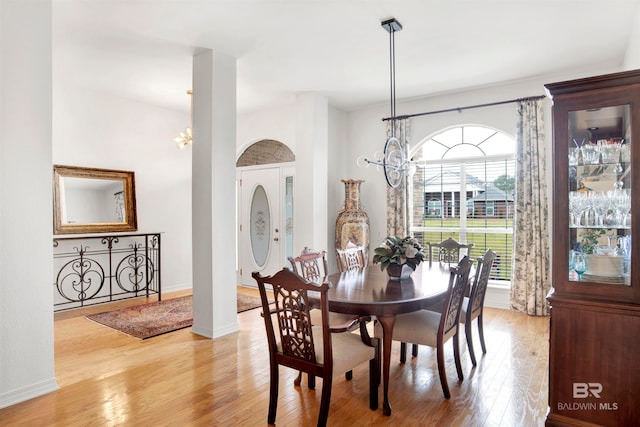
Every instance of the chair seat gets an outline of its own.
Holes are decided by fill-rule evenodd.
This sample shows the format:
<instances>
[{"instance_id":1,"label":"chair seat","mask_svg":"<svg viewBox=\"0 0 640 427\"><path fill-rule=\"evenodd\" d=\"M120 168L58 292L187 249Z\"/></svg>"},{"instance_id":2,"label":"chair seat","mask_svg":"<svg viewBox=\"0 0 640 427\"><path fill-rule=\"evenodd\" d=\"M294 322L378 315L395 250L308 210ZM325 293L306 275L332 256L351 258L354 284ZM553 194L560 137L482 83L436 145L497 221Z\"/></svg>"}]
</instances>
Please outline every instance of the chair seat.
<instances>
[{"instance_id":1,"label":"chair seat","mask_svg":"<svg viewBox=\"0 0 640 427\"><path fill-rule=\"evenodd\" d=\"M355 317L355 315L332 312L329 312L329 326L336 326L350 321ZM321 315L321 311L318 309L310 310L312 325L321 325L322 321Z\"/></svg>"},{"instance_id":2,"label":"chair seat","mask_svg":"<svg viewBox=\"0 0 640 427\"><path fill-rule=\"evenodd\" d=\"M341 374L351 370L359 365L369 361L375 357L375 348L365 345L358 334L348 333L335 333L331 336L333 355L333 374ZM323 365L323 355L322 326L313 326L312 331L316 345L316 361Z\"/></svg>"},{"instance_id":3,"label":"chair seat","mask_svg":"<svg viewBox=\"0 0 640 427\"><path fill-rule=\"evenodd\" d=\"M435 347L437 347L437 333L442 314L433 311L423 310L396 316L393 331L393 341L407 342ZM376 324L374 333L376 337L382 337L382 329L380 325Z\"/></svg>"},{"instance_id":4,"label":"chair seat","mask_svg":"<svg viewBox=\"0 0 640 427\"><path fill-rule=\"evenodd\" d=\"M369 361L375 357L375 348L365 345L358 334L344 333L334 333L331 337L332 341L333 361L333 374L340 374L351 370L359 365ZM312 326L312 332L315 344L316 363L320 364L324 364L324 350L322 336L322 326ZM278 351L282 352L281 340L277 338L276 342Z\"/></svg>"}]
</instances>

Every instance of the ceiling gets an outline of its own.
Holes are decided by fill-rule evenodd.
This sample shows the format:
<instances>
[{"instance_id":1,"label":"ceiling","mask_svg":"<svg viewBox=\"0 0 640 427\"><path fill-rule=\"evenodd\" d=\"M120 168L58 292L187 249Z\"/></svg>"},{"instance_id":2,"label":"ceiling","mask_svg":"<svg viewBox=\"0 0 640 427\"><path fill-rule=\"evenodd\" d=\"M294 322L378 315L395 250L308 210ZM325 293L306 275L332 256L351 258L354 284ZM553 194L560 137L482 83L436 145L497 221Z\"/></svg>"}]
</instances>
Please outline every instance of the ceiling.
<instances>
[{"instance_id":1,"label":"ceiling","mask_svg":"<svg viewBox=\"0 0 640 427\"><path fill-rule=\"evenodd\" d=\"M188 111L189 99L185 92L191 87L192 56L200 48L209 48L237 58L237 112L243 113L293 102L297 93L314 92L327 96L331 105L348 111L367 104L389 102L389 34L379 25L382 20L394 16L405 28L395 34L396 60L396 95L398 99L445 93L510 81L527 80L551 73L574 71L604 65L613 69L621 66L633 27L638 22L639 0L121 0L53 0L53 73L56 84L90 88L172 109Z\"/></svg>"}]
</instances>

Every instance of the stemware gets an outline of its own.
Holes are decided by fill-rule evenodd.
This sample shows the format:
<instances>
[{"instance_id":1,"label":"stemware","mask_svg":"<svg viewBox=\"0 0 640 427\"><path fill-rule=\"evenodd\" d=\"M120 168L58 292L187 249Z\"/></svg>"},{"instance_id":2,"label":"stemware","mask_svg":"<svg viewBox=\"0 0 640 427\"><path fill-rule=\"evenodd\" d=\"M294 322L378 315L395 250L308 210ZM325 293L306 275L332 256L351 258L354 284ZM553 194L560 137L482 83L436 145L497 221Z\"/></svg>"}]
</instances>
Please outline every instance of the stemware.
<instances>
[{"instance_id":1,"label":"stemware","mask_svg":"<svg viewBox=\"0 0 640 427\"><path fill-rule=\"evenodd\" d=\"M609 205L609 199L606 194L602 192L592 194L592 204L595 214L595 225L600 226L604 225L604 219L608 209Z\"/></svg>"},{"instance_id":2,"label":"stemware","mask_svg":"<svg viewBox=\"0 0 640 427\"><path fill-rule=\"evenodd\" d=\"M569 192L569 201L570 223L573 226L580 226L582 221L582 217L587 205L585 195L579 192Z\"/></svg>"},{"instance_id":3,"label":"stemware","mask_svg":"<svg viewBox=\"0 0 640 427\"><path fill-rule=\"evenodd\" d=\"M578 281L581 281L583 273L587 270L587 257L585 253L575 253L574 258L574 269L578 275Z\"/></svg>"},{"instance_id":4,"label":"stemware","mask_svg":"<svg viewBox=\"0 0 640 427\"><path fill-rule=\"evenodd\" d=\"M620 225L625 226L627 225L627 219L629 215L631 208L631 201L630 194L626 191L620 195L618 199L617 205L620 212Z\"/></svg>"}]
</instances>

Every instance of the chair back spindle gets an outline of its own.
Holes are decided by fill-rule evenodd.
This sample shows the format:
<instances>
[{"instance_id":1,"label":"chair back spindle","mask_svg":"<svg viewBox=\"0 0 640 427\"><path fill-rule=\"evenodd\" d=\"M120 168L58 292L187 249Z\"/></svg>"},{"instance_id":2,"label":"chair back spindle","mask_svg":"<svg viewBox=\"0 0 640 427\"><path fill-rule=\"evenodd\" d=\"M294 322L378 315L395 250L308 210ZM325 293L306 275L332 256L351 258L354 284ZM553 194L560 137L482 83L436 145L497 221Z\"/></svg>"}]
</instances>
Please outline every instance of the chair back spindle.
<instances>
[{"instance_id":1,"label":"chair back spindle","mask_svg":"<svg viewBox=\"0 0 640 427\"><path fill-rule=\"evenodd\" d=\"M438 249L437 261L450 264L457 264L460 259L460 251L464 249L468 250L466 255L470 255L470 251L474 246L474 244L462 244L450 237L438 243L427 243L429 250L429 262L431 263L434 261L433 250Z\"/></svg>"},{"instance_id":2,"label":"chair back spindle","mask_svg":"<svg viewBox=\"0 0 640 427\"><path fill-rule=\"evenodd\" d=\"M316 251L309 248L305 247L299 256L295 257L288 257L293 272L306 279L306 280L318 283L322 282L328 274L328 264L326 256L326 251Z\"/></svg>"},{"instance_id":3,"label":"chair back spindle","mask_svg":"<svg viewBox=\"0 0 640 427\"><path fill-rule=\"evenodd\" d=\"M339 271L342 272L358 271L366 266L366 261L364 251L364 247L356 245L349 241L345 249L336 249L337 254Z\"/></svg>"},{"instance_id":4,"label":"chair back spindle","mask_svg":"<svg viewBox=\"0 0 640 427\"><path fill-rule=\"evenodd\" d=\"M473 263L468 256L465 256L456 267L451 267L451 273L447 296L446 296L442 313L440 327L441 330L440 335L445 342L451 336L456 334L458 329L462 303L469 278L470 270Z\"/></svg>"}]
</instances>

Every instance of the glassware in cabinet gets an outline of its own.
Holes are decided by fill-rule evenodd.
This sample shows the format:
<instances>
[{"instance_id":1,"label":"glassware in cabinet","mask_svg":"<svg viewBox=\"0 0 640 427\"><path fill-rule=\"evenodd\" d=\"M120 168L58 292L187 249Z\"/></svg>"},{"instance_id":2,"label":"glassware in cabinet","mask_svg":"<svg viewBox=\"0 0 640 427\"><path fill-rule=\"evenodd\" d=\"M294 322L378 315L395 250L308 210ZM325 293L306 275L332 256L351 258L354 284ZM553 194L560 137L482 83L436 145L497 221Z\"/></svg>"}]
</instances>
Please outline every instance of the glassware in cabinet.
<instances>
[{"instance_id":1,"label":"glassware in cabinet","mask_svg":"<svg viewBox=\"0 0 640 427\"><path fill-rule=\"evenodd\" d=\"M631 166L630 104L568 111L568 139L569 227L569 280L575 282L592 282L608 284L630 285L631 258L631 199L632 195Z\"/></svg>"}]
</instances>

